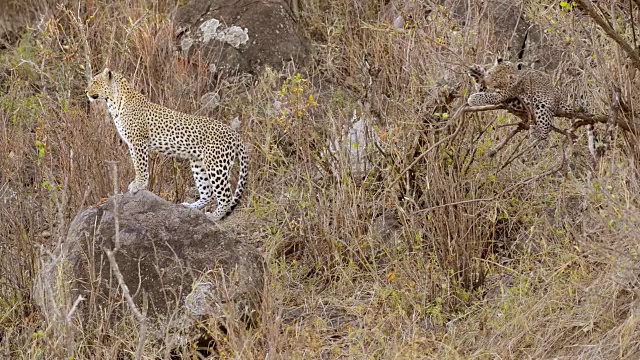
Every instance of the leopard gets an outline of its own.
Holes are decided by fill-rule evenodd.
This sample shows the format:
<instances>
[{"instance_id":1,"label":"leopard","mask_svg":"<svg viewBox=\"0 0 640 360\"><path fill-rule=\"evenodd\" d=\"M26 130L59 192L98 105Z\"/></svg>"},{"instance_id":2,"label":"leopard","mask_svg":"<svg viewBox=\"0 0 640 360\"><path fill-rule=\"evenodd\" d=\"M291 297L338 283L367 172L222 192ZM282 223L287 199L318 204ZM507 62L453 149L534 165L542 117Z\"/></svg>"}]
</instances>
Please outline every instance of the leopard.
<instances>
[{"instance_id":1,"label":"leopard","mask_svg":"<svg viewBox=\"0 0 640 360\"><path fill-rule=\"evenodd\" d=\"M575 108L563 101L560 92L553 84L549 75L541 71L523 68L523 63L507 61L497 57L492 67L485 71L482 67L475 65L469 68L469 75L474 79L476 92L469 97L467 102L469 106L505 105L508 111L522 117L530 115L535 125L530 125L530 131L534 140L543 141L547 139L553 127L552 119L557 112L568 114L574 112Z\"/></svg>"},{"instance_id":2,"label":"leopard","mask_svg":"<svg viewBox=\"0 0 640 360\"><path fill-rule=\"evenodd\" d=\"M213 213L205 213L214 221L219 221L232 212L239 203L247 182L248 172L248 158L247 147L238 133L229 126L219 121L203 116L186 114L152 102L144 95L135 89L122 74L107 67L89 81L86 91L89 102L104 101L120 137L128 147L135 174L134 180L128 185L129 193L134 194L141 190L146 190L149 184L149 156L152 151L170 157L188 160L199 195L198 199L192 203L183 201L182 205L197 210L203 209L215 198L218 205ZM239 174L235 192L231 195L231 171L237 159L239 164Z\"/></svg>"}]
</instances>

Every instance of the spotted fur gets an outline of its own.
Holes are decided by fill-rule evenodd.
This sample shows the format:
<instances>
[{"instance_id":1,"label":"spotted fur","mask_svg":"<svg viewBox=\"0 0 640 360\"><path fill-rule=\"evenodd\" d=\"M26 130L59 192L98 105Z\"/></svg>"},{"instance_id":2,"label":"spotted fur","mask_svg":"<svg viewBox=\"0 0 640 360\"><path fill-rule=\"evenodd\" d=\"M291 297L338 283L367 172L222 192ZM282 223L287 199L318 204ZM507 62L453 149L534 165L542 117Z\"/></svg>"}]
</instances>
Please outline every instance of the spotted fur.
<instances>
[{"instance_id":1,"label":"spotted fur","mask_svg":"<svg viewBox=\"0 0 640 360\"><path fill-rule=\"evenodd\" d=\"M476 93L487 93L491 91L487 87L485 80L486 73L484 68L474 63L469 69L469 74L473 79ZM511 97L513 98L508 98L502 101L502 104L506 106L508 111L519 116L526 116L526 106L520 101L518 97ZM487 103L482 101L482 98L478 95L472 94L473 100L469 100L479 105L473 105L469 103L472 106L480 106L487 105Z\"/></svg>"},{"instance_id":2,"label":"spotted fur","mask_svg":"<svg viewBox=\"0 0 640 360\"><path fill-rule=\"evenodd\" d=\"M554 113L559 110L569 114L574 108L562 101L560 93L553 85L548 75L542 72L531 69L522 69L520 64L497 59L494 65L487 71L476 65L470 68L470 74L475 80L476 92L469 97L468 102L469 106L505 105L509 111L519 115L531 114L535 124L531 132L534 137L540 140L547 139L551 130Z\"/></svg>"},{"instance_id":3,"label":"spotted fur","mask_svg":"<svg viewBox=\"0 0 640 360\"><path fill-rule=\"evenodd\" d=\"M149 151L154 150L165 155L189 160L193 174L199 193L199 199L193 203L182 203L187 207L200 209L208 205L213 198L217 198L217 207L212 216L214 221L220 220L234 209L238 204L247 181L248 167L247 149L237 133L225 124L205 117L181 113L151 102L143 95L132 88L122 75L107 68L92 79L85 92L90 100L105 100L110 114L121 138L128 145L135 172L135 180L127 187L131 193L147 188L149 178L148 165ZM230 179L231 169L237 157L239 159L240 173L237 187L232 198Z\"/></svg>"}]
</instances>

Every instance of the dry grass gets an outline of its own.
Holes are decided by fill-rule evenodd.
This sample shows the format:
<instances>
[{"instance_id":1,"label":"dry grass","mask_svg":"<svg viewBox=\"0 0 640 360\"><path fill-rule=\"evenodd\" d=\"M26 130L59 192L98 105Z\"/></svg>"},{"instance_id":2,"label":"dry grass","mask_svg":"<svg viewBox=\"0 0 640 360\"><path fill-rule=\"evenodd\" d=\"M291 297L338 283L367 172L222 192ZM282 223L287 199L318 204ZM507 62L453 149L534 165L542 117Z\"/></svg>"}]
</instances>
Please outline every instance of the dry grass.
<instances>
[{"instance_id":1,"label":"dry grass","mask_svg":"<svg viewBox=\"0 0 640 360\"><path fill-rule=\"evenodd\" d=\"M99 106L87 111L83 90L86 83L84 38L94 73L106 65L118 69L155 102L191 113L205 114L229 123L235 116L243 122L240 130L251 147L250 187L241 207L228 221L228 228L238 224L263 251L268 267L262 321L250 331L229 325L230 333L219 338L218 350L221 358L423 358L446 359L634 358L640 350L638 322L638 196L637 141L620 133L613 148L592 169L584 137L567 150L567 166L560 172L523 183L559 164L562 141L555 133L551 148L510 161L518 149L518 137L494 158L484 156L510 129L497 127L512 119L505 113L471 113L447 127L448 118L464 101L472 86L460 65L490 61L490 53L506 50L490 36L493 24L481 23L482 13L473 6L465 23L429 1L407 11L412 16L401 31L381 20L382 1L300 1L303 28L315 42L316 62L303 70L292 64L283 72L267 70L258 76L218 79L201 58L185 59L174 52L172 15L176 2L135 0L107 2L87 1L79 10L75 1L65 7L25 2L38 21L20 33L19 41L0 53L0 356L4 358L116 358L119 351L135 352L138 337L135 318L113 327L106 319L85 319L81 332L46 322L33 303L32 288L42 252L52 248L65 236L67 224L78 211L112 192L108 161L118 161L121 185L134 177L126 149ZM617 83L628 100L638 98L635 71L621 52L585 17L569 13L549 0L527 5L529 15L561 55L558 83L590 102L593 111L607 112L608 83ZM187 165L153 156L151 190L176 203L191 195L192 180ZM328 154L329 144L343 136L355 116L363 119L369 132L368 146L362 146L369 164L364 174L351 170L348 148ZM219 91L223 103L214 110L200 110L199 98L209 91ZM613 6L608 11L622 17L617 30L631 38L623 9ZM148 343L142 357L164 356L164 349ZM567 75L567 68L580 68L575 76ZM76 338L72 350L67 346L70 335ZM431 151L414 164L414 160L430 147ZM276 100L290 111L276 110Z\"/></svg>"}]
</instances>

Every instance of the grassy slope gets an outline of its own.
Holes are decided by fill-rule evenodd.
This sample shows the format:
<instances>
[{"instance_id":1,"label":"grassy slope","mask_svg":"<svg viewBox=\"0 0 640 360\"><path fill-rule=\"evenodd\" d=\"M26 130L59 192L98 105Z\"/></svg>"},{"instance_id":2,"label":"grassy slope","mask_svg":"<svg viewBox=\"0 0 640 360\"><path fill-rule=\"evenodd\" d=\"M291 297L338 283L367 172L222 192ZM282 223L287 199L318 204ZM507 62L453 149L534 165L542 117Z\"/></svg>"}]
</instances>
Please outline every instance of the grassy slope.
<instances>
[{"instance_id":1,"label":"grassy slope","mask_svg":"<svg viewBox=\"0 0 640 360\"><path fill-rule=\"evenodd\" d=\"M94 73L106 64L123 72L154 101L191 113L198 111L200 97L211 90L221 91L222 103L216 110L200 111L229 123L236 116L243 121L241 132L251 147L251 182L242 207L226 222L229 228L239 225L264 252L269 272L261 325L250 331L235 328L219 341L222 357L251 358L527 358L634 358L639 350L637 318L638 188L634 139L619 135L615 146L591 169L584 136L568 151L566 170L522 185L523 181L554 167L560 160L561 139L554 134L553 147L503 166L519 142L515 141L492 159L482 156L509 131L495 125L514 120L503 113L470 114L458 121L459 132L447 139L454 129L442 129L446 119L433 113L451 114L465 99L446 96L450 88L462 94L473 88L460 65L489 61L489 53L505 49L487 36L491 26L470 21L464 27L444 9L434 7L427 20L417 10L402 32L378 20L379 1L359 2L360 8L334 1L302 0L305 31L316 40L316 65L299 71L280 72L266 71L255 79L238 78L217 82L198 59L184 59L173 52L170 1L131 1L106 5L90 0L85 9L42 7L43 21L23 32L20 41L0 54L0 204L0 354L5 358L58 358L68 356L67 337L56 324L46 323L32 303L31 287L42 244L49 249L62 237L73 214L112 192L107 160L119 162L120 184L127 184L133 176L126 149L98 106L87 112L83 91L85 83L83 38L87 36ZM637 97L632 71L619 51L585 19L540 2L528 7L531 20L550 30L546 36L564 52L562 60L582 69L579 76L559 76L565 89L581 89L595 111L606 111L606 89L594 85L618 82L626 96ZM92 319L76 337L75 358L112 358L118 350L132 350L137 345L135 324L112 328L102 319ZM338 139L356 112L380 140L379 146L362 146L372 164L366 176L351 175L345 150L327 157L328 139ZM190 194L191 176L186 165L154 156L151 190L177 203ZM410 167L419 154L445 138L415 165ZM163 349L148 345L144 354L163 354ZM291 111L276 110L276 99ZM151 13L130 29L147 10Z\"/></svg>"}]
</instances>

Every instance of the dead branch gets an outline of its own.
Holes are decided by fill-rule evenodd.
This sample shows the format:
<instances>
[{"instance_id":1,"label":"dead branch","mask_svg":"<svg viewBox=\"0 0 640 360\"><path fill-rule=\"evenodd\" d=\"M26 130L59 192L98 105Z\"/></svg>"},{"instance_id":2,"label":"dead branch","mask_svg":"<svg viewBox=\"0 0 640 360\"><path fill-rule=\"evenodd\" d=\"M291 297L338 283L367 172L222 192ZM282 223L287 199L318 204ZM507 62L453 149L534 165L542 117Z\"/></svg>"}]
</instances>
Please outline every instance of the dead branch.
<instances>
[{"instance_id":1,"label":"dead branch","mask_svg":"<svg viewBox=\"0 0 640 360\"><path fill-rule=\"evenodd\" d=\"M633 8L631 0L629 0L628 4L629 6L629 11L631 27L632 38L633 40L633 48L637 50L637 43L636 34L635 23L633 20ZM636 0L636 4L638 4L638 1Z\"/></svg>"},{"instance_id":2,"label":"dead branch","mask_svg":"<svg viewBox=\"0 0 640 360\"><path fill-rule=\"evenodd\" d=\"M495 126L495 129L498 129L507 127L520 126L521 123L520 122L518 123L512 123L502 124Z\"/></svg>"},{"instance_id":3,"label":"dead branch","mask_svg":"<svg viewBox=\"0 0 640 360\"><path fill-rule=\"evenodd\" d=\"M611 91L611 107L609 112L609 116L602 114L591 114L583 112L568 113L556 112L555 116L573 119L580 119L573 123L568 131L571 133L581 127L598 123L608 124L608 131L614 131L616 126L634 135L638 135L638 130L634 123L628 120L637 117L624 101L622 99L620 93L620 89L614 84ZM621 109L625 116L619 116L620 111Z\"/></svg>"},{"instance_id":4,"label":"dead branch","mask_svg":"<svg viewBox=\"0 0 640 360\"><path fill-rule=\"evenodd\" d=\"M86 299L83 295L79 295L75 301L74 302L66 317L66 322L67 326L71 325L71 321L74 313L76 312L80 302L86 300Z\"/></svg>"},{"instance_id":5,"label":"dead branch","mask_svg":"<svg viewBox=\"0 0 640 360\"><path fill-rule=\"evenodd\" d=\"M450 206L480 202L492 202L497 200L509 192L514 190L522 186L529 184L547 176L551 175L560 171L566 166L566 153L565 149L567 144L567 139L562 143L561 152L561 159L558 165L543 173L530 177L512 185L490 198L473 199L449 203L431 207L429 208L423 209L416 211L419 213L431 211L440 208ZM477 214L486 212L486 209L483 209Z\"/></svg>"},{"instance_id":6,"label":"dead branch","mask_svg":"<svg viewBox=\"0 0 640 360\"><path fill-rule=\"evenodd\" d=\"M585 11L611 39L618 43L631 59L635 67L640 70L640 57L633 47L628 43L619 35L615 31L611 26L596 10L591 0L576 0L577 6Z\"/></svg>"},{"instance_id":7,"label":"dead branch","mask_svg":"<svg viewBox=\"0 0 640 360\"><path fill-rule=\"evenodd\" d=\"M596 147L596 143L592 124L591 124L586 127L588 150L591 156L592 163L592 167L595 169L597 162L598 156Z\"/></svg>"},{"instance_id":8,"label":"dead branch","mask_svg":"<svg viewBox=\"0 0 640 360\"><path fill-rule=\"evenodd\" d=\"M469 106L465 103L450 119L447 126L453 126L457 118L465 113L476 112L480 112L494 110L508 110L509 108L503 104L497 105L475 106Z\"/></svg>"},{"instance_id":9,"label":"dead branch","mask_svg":"<svg viewBox=\"0 0 640 360\"><path fill-rule=\"evenodd\" d=\"M609 115L599 114L594 114L581 110L577 110L570 112L559 110L554 111L554 117L560 117L575 120L567 130L552 126L552 131L562 134L570 141L576 141L575 131L584 126L592 126L597 123L607 124L607 135L606 144L612 143L616 127L618 127L636 136L637 130L635 125L629 118L633 119L635 116L633 112L626 103L622 100L619 87L614 84L611 90L611 104ZM520 118L521 122L500 125L496 128L516 126L515 127L502 141L487 153L487 157L493 157L518 133L529 129L529 118L528 113L524 112L515 111L506 104L471 107L465 104L456 113L449 122L449 125L453 125L458 116L464 113L479 112L494 110L506 110L510 113ZM619 116L621 109L625 116Z\"/></svg>"},{"instance_id":10,"label":"dead branch","mask_svg":"<svg viewBox=\"0 0 640 360\"><path fill-rule=\"evenodd\" d=\"M611 103L608 122L607 125L607 131L605 141L606 148L610 147L614 140L617 127L620 109L620 88L613 84L611 92Z\"/></svg>"},{"instance_id":11,"label":"dead branch","mask_svg":"<svg viewBox=\"0 0 640 360\"><path fill-rule=\"evenodd\" d=\"M127 304L134 315L140 324L139 342L136 352L135 359L137 360L141 359L142 351L145 341L147 327L145 309L141 312L136 305L124 280L124 278L115 259L115 255L120 249L119 227L118 206L116 198L118 191L118 174L116 162L110 162L113 168L114 202L114 211L115 231L114 248L111 250L104 248L110 264L111 270L114 274L123 293Z\"/></svg>"},{"instance_id":12,"label":"dead branch","mask_svg":"<svg viewBox=\"0 0 640 360\"><path fill-rule=\"evenodd\" d=\"M415 158L413 162L400 172L396 178L389 186L390 187L394 186L399 180L403 178L404 174L406 173L414 166L431 151L441 144L450 139L454 138L458 134L462 127L461 125L458 125L455 131L451 134L445 137L439 141L432 145L421 154ZM468 112L472 112L493 110L502 108L502 105L497 105L474 107L470 107L465 104L452 116L448 123L446 127L448 127L455 124L455 120L459 117Z\"/></svg>"},{"instance_id":13,"label":"dead branch","mask_svg":"<svg viewBox=\"0 0 640 360\"><path fill-rule=\"evenodd\" d=\"M529 113L513 111L513 109L506 105L501 104L499 105L493 105L472 107L465 105L456 113L450 122L451 124L462 112L466 113L471 112L479 112L493 110L506 110L523 120L519 122L500 125L496 128L516 126L502 141L487 153L488 158L496 155L500 150L506 146L511 139L520 132L528 130L530 120L528 114ZM558 117L579 118L585 118L591 120L598 120L598 122L605 122L609 120L605 115L595 115L584 112L567 113L560 111L558 111L553 114ZM573 133L577 127L566 130L553 126L551 130L566 136L571 141L575 140L575 135Z\"/></svg>"},{"instance_id":14,"label":"dead branch","mask_svg":"<svg viewBox=\"0 0 640 360\"><path fill-rule=\"evenodd\" d=\"M565 150L567 143L568 139L565 139L562 144L561 149L561 160L557 167L555 167L546 172L531 177L527 179L521 181L509 187L503 191L505 193L514 189L520 186L526 185L539 179L551 175L560 171L563 169L566 163L566 155Z\"/></svg>"},{"instance_id":15,"label":"dead branch","mask_svg":"<svg viewBox=\"0 0 640 360\"><path fill-rule=\"evenodd\" d=\"M491 150L489 152L487 155L488 157L492 157L496 155L513 137L521 131L529 129L527 124L523 122L518 122L520 123L516 123L517 127L510 132L502 141Z\"/></svg>"},{"instance_id":16,"label":"dead branch","mask_svg":"<svg viewBox=\"0 0 640 360\"><path fill-rule=\"evenodd\" d=\"M503 170L508 166L514 161L519 158L537 145L537 142L530 143L529 146L526 147L520 151L518 151L520 148L523 142L520 142L508 157L507 159L500 167L496 172L496 176L498 172Z\"/></svg>"},{"instance_id":17,"label":"dead branch","mask_svg":"<svg viewBox=\"0 0 640 360\"><path fill-rule=\"evenodd\" d=\"M598 146L596 142L593 124L587 125L587 132L588 148L592 158L592 165L595 170L599 158L611 147L615 137L615 133L619 123L619 116L621 105L620 96L620 88L613 84L612 87L610 97L611 104L607 124L606 134L603 140L603 146Z\"/></svg>"},{"instance_id":18,"label":"dead branch","mask_svg":"<svg viewBox=\"0 0 640 360\"><path fill-rule=\"evenodd\" d=\"M517 126L498 145L487 153L487 157L493 157L517 134L522 131L529 129L529 123L530 121L528 112L518 112L514 110L506 104L477 106L469 106L465 103L449 120L446 127L454 126L457 119L461 116L467 113L480 112L495 110L506 110L523 120L521 122L504 125L505 126ZM564 135L570 141L574 141L575 137L574 132L580 127L596 123L604 123L609 124L613 122L618 126L636 135L634 128L627 121L621 120L618 116L614 117L598 114L593 114L581 111L566 112L559 110L554 112L554 117L562 117L570 119L581 119L573 122L570 128L566 130L552 126L552 130ZM454 133L437 142L415 158L413 162L400 172L397 177L391 184L391 186L401 179L405 173L418 163L428 153L442 143L456 136L460 130L461 126L458 126ZM615 88L612 91L612 99L614 99ZM620 100L618 88L618 94L616 98ZM623 108L625 103L622 103Z\"/></svg>"},{"instance_id":19,"label":"dead branch","mask_svg":"<svg viewBox=\"0 0 640 360\"><path fill-rule=\"evenodd\" d=\"M567 137L567 138L573 142L574 140L575 142L576 137L570 130L566 130L559 128L556 127L552 125L551 128L552 131L559 133Z\"/></svg>"}]
</instances>

